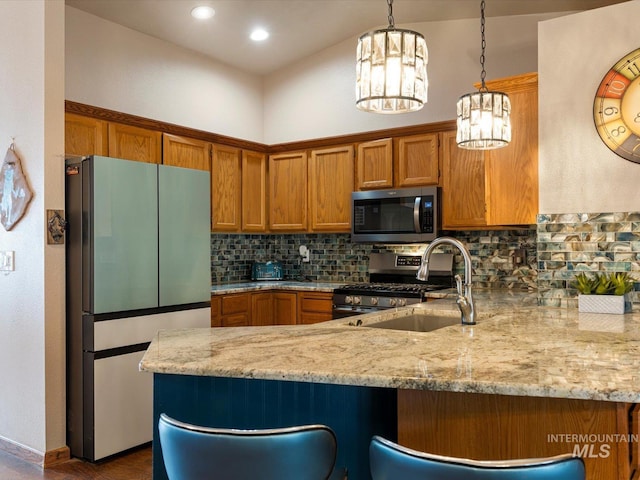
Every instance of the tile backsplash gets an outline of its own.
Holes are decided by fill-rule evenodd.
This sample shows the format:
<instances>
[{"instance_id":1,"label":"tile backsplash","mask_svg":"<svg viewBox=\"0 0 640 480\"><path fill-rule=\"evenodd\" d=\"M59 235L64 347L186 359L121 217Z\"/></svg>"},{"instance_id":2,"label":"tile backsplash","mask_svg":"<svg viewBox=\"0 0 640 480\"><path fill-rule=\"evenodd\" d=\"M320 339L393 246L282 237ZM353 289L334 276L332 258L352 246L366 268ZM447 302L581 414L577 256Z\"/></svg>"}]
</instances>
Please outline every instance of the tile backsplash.
<instances>
[{"instance_id":1,"label":"tile backsplash","mask_svg":"<svg viewBox=\"0 0 640 480\"><path fill-rule=\"evenodd\" d=\"M468 246L473 260L474 286L481 288L510 288L520 290L537 291L538 303L542 305L568 307L577 307L577 291L570 285L576 273L581 271L630 272L636 280L633 298L635 303L640 302L640 212L620 213L574 213L537 215L537 226L527 229L441 232L463 241ZM250 279L252 262L257 261L278 260L283 263L285 278L337 282L355 282L368 281L368 260L371 253L389 251L400 253L423 253L424 245L392 245L351 243L349 234L271 234L267 235L211 234L212 283L245 281ZM310 263L299 263L299 245L306 245L310 251ZM517 264L514 254L517 248L526 250L526 261ZM455 251L455 272L463 274L462 256Z\"/></svg>"},{"instance_id":2,"label":"tile backsplash","mask_svg":"<svg viewBox=\"0 0 640 480\"><path fill-rule=\"evenodd\" d=\"M346 282L357 282L368 281L368 261L370 253L389 251L400 253L423 253L424 244L393 245L352 243L349 234L266 234L247 235L243 234L211 234L211 251L212 283L244 281L250 279L252 262L257 261L278 260L283 263L285 278L292 279L306 278L315 281ZM522 290L535 290L536 283L535 229L459 232L443 232L443 235L454 236L467 244L473 259L474 284L480 287L495 288L512 288ZM528 253L526 263L514 264L513 251L518 248L525 248ZM299 245L306 245L310 251L310 263L299 263ZM462 256L455 254L455 272L463 273Z\"/></svg>"},{"instance_id":3,"label":"tile backsplash","mask_svg":"<svg viewBox=\"0 0 640 480\"><path fill-rule=\"evenodd\" d=\"M571 285L575 275L582 271L619 272L629 272L635 279L634 303L640 301L640 212L628 212L626 213L594 213L550 214L538 215L537 223L538 279L538 298L541 305L577 307L577 292Z\"/></svg>"}]
</instances>

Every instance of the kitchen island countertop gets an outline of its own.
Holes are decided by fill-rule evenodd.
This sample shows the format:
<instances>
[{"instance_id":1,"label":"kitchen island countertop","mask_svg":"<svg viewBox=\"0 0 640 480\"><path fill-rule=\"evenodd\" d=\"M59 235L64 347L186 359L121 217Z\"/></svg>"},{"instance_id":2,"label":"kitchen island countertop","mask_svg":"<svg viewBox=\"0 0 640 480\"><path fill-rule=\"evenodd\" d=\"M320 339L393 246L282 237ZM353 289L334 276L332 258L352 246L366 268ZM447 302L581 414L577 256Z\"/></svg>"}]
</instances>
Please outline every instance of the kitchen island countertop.
<instances>
[{"instance_id":1,"label":"kitchen island countertop","mask_svg":"<svg viewBox=\"0 0 640 480\"><path fill-rule=\"evenodd\" d=\"M501 292L475 292L478 321L476 326L454 325L426 333L370 328L366 326L381 320L417 312L450 315L459 315L454 302L447 298L409 307L310 325L171 330L157 332L140 365L141 370L169 374L294 381L360 386L595 400L640 403L640 312L618 315L583 314L574 309L538 307L535 293ZM348 325L357 318L363 321L361 326Z\"/></svg>"}]
</instances>

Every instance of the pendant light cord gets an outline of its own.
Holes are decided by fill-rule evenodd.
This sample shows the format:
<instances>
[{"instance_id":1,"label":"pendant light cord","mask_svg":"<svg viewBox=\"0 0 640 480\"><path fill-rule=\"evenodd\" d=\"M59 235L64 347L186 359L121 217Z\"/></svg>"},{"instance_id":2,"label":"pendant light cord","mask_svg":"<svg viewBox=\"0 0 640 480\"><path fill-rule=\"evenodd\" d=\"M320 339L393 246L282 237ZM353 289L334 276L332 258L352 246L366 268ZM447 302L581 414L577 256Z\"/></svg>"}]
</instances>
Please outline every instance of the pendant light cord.
<instances>
[{"instance_id":1,"label":"pendant light cord","mask_svg":"<svg viewBox=\"0 0 640 480\"><path fill-rule=\"evenodd\" d=\"M393 0L387 0L388 8L388 23L389 21L388 29L395 29L393 13L392 8Z\"/></svg>"},{"instance_id":2,"label":"pendant light cord","mask_svg":"<svg viewBox=\"0 0 640 480\"><path fill-rule=\"evenodd\" d=\"M486 46L485 33L485 0L481 0L481 51L480 61L482 69L481 72L481 91L488 91L488 90L485 84L486 73L485 66L485 50Z\"/></svg>"}]
</instances>

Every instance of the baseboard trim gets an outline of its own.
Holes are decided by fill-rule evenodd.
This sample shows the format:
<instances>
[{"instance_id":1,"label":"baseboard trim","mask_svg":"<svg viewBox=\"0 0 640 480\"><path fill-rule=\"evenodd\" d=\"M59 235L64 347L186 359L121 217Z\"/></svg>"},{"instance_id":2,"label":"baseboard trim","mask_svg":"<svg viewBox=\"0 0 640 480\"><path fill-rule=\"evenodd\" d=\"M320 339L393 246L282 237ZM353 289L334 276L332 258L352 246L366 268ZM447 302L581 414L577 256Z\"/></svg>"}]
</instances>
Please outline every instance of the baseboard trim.
<instances>
[{"instance_id":1,"label":"baseboard trim","mask_svg":"<svg viewBox=\"0 0 640 480\"><path fill-rule=\"evenodd\" d=\"M48 468L70 460L70 452L69 447L65 446L43 453L0 436L0 450L10 454L26 462L46 468Z\"/></svg>"},{"instance_id":2,"label":"baseboard trim","mask_svg":"<svg viewBox=\"0 0 640 480\"><path fill-rule=\"evenodd\" d=\"M71 457L70 454L70 450L68 446L64 446L57 449L51 450L46 452L44 456L43 468L49 468L56 465L69 461Z\"/></svg>"}]
</instances>

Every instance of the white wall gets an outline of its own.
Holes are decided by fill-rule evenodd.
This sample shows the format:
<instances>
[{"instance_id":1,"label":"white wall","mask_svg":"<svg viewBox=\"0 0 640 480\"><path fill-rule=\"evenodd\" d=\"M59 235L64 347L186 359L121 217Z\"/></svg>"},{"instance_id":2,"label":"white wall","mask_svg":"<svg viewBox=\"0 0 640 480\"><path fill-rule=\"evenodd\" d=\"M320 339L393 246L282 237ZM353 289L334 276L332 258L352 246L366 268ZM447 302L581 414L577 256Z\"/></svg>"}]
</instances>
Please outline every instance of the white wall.
<instances>
[{"instance_id":1,"label":"white wall","mask_svg":"<svg viewBox=\"0 0 640 480\"><path fill-rule=\"evenodd\" d=\"M640 1L638 0L540 23L539 30L539 108L540 141L539 160L540 182L540 213L574 213L639 211L640 207L640 165L626 160L611 152L600 139L594 126L593 107L595 93L604 75L619 59L640 46L640 34L637 20L640 16Z\"/></svg>"},{"instance_id":2,"label":"white wall","mask_svg":"<svg viewBox=\"0 0 640 480\"><path fill-rule=\"evenodd\" d=\"M66 7L66 99L188 127L238 138L261 142L263 138L262 80L210 60L203 56L86 13L71 7Z\"/></svg>"},{"instance_id":3,"label":"white wall","mask_svg":"<svg viewBox=\"0 0 640 480\"><path fill-rule=\"evenodd\" d=\"M0 250L15 250L15 271L7 275L0 273L0 437L40 453L65 446L64 281L64 246L46 246L45 227L45 209L64 207L63 168L64 49L64 5L62 0L5 0L0 3L0 87L0 154L3 158L13 136L24 170L34 194L26 215L9 233L0 226Z\"/></svg>"},{"instance_id":4,"label":"white wall","mask_svg":"<svg viewBox=\"0 0 640 480\"><path fill-rule=\"evenodd\" d=\"M478 19L401 25L416 30L425 36L429 51L428 75L429 79L428 103L418 112L395 115L384 115L361 112L355 108L355 55L357 36L342 42L299 63L267 77L265 84L265 143L272 144L375 130L455 119L455 105L459 96L474 90L474 83L479 82L481 69L479 60L481 48L480 23ZM487 80L523 73L537 71L537 26L539 21L565 14L548 14L505 17L489 17L486 21L486 60Z\"/></svg>"}]
</instances>

